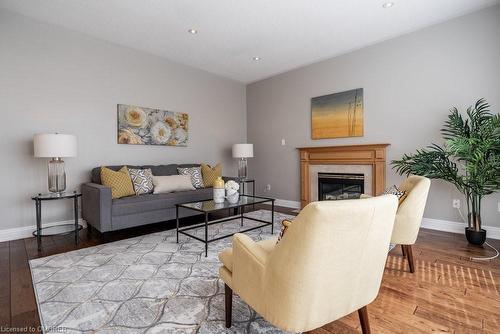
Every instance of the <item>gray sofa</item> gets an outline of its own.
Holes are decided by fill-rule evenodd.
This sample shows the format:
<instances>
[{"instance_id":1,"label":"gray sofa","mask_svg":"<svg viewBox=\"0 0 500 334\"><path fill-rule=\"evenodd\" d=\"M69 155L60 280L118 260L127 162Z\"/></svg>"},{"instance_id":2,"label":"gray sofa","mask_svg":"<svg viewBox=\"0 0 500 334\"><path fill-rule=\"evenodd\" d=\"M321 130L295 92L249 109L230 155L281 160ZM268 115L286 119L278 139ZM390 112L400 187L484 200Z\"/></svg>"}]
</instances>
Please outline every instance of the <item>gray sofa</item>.
<instances>
[{"instance_id":1,"label":"gray sofa","mask_svg":"<svg viewBox=\"0 0 500 334\"><path fill-rule=\"evenodd\" d=\"M212 198L212 188L206 188L180 192L159 194L148 194L137 196L133 196L116 199L112 199L111 194L111 188L102 185L100 177L100 167L92 169L91 176L91 182L82 184L81 188L82 196L82 218L92 227L103 233L133 227L175 219L176 215L175 204L186 202L210 199ZM151 165L140 166L126 165L131 168L150 168L154 176L177 175L177 167L187 167L200 166L197 164L171 164L167 165L149 166ZM186 210L181 208L179 212L181 217L185 217L200 214L191 210ZM116 171L124 166L106 166L109 168Z\"/></svg>"}]
</instances>

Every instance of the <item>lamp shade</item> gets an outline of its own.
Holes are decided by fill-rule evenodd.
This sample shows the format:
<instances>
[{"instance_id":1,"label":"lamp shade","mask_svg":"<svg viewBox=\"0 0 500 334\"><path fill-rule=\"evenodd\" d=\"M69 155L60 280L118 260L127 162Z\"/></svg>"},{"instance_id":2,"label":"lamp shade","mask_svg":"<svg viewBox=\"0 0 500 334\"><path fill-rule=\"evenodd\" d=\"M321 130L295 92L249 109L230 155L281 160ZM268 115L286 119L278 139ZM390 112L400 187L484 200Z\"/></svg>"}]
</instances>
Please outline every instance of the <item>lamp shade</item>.
<instances>
[{"instance_id":1,"label":"lamp shade","mask_svg":"<svg viewBox=\"0 0 500 334\"><path fill-rule=\"evenodd\" d=\"M77 140L75 135L61 134L35 134L33 139L34 143L34 156L37 157L57 158L68 157L75 157L77 154Z\"/></svg>"},{"instance_id":2,"label":"lamp shade","mask_svg":"<svg viewBox=\"0 0 500 334\"><path fill-rule=\"evenodd\" d=\"M233 158L249 158L253 157L253 144L234 144L232 147L232 154Z\"/></svg>"}]
</instances>

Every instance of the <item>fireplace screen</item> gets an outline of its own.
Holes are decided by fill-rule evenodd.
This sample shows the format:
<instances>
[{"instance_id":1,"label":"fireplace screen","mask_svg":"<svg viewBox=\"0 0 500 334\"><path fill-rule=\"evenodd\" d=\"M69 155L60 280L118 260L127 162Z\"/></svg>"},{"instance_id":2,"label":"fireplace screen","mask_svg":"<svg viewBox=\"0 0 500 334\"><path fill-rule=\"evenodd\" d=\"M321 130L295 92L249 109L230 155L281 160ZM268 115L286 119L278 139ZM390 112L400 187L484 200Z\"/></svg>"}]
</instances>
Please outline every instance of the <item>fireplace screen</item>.
<instances>
[{"instance_id":1,"label":"fireplace screen","mask_svg":"<svg viewBox=\"0 0 500 334\"><path fill-rule=\"evenodd\" d=\"M318 173L318 200L332 200L353 199L357 199L364 191L364 174L353 174L331 173Z\"/></svg>"}]
</instances>

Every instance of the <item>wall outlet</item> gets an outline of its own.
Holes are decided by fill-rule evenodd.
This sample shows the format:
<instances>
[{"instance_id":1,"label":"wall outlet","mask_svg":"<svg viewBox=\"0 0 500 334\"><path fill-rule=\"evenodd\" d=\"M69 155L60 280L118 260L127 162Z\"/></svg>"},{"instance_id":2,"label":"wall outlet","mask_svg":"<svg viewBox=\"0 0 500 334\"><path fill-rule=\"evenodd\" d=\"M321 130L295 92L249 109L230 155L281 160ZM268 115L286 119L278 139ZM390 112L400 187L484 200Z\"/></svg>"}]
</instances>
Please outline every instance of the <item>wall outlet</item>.
<instances>
[{"instance_id":1,"label":"wall outlet","mask_svg":"<svg viewBox=\"0 0 500 334\"><path fill-rule=\"evenodd\" d=\"M281 145L284 146L286 145L286 140L285 139L281 139Z\"/></svg>"},{"instance_id":2,"label":"wall outlet","mask_svg":"<svg viewBox=\"0 0 500 334\"><path fill-rule=\"evenodd\" d=\"M460 207L460 200L458 199L453 199L452 206L454 208L459 209Z\"/></svg>"},{"instance_id":3,"label":"wall outlet","mask_svg":"<svg viewBox=\"0 0 500 334\"><path fill-rule=\"evenodd\" d=\"M267 184L265 188L265 191L268 192L271 190L271 185L269 184Z\"/></svg>"}]
</instances>

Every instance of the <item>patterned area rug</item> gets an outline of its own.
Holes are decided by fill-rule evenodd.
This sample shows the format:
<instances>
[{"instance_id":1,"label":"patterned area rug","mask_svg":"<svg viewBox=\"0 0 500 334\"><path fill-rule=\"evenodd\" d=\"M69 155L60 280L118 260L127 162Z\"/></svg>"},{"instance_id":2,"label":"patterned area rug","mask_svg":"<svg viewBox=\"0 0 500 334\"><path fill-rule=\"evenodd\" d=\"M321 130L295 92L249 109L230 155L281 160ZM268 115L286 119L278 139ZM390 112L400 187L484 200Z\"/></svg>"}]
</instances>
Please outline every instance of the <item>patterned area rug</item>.
<instances>
[{"instance_id":1,"label":"patterned area rug","mask_svg":"<svg viewBox=\"0 0 500 334\"><path fill-rule=\"evenodd\" d=\"M233 327L228 331L224 325L224 285L218 278L219 261L217 255L223 249L231 246L231 237L209 244L209 257L204 257L204 244L181 234L179 245L176 241L174 229L43 258L31 260L30 264L41 322L45 333L248 333L282 333L257 314L236 295L233 300ZM224 234L235 233L240 230L240 219L210 226L209 233L211 238ZM256 241L272 237L269 226L246 233ZM266 210L259 210L246 215L270 221L271 213ZM279 232L281 220L292 216L275 213L275 236ZM258 222L245 220L243 229L253 226ZM189 231L202 237L204 228Z\"/></svg>"}]
</instances>

